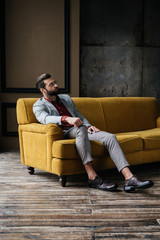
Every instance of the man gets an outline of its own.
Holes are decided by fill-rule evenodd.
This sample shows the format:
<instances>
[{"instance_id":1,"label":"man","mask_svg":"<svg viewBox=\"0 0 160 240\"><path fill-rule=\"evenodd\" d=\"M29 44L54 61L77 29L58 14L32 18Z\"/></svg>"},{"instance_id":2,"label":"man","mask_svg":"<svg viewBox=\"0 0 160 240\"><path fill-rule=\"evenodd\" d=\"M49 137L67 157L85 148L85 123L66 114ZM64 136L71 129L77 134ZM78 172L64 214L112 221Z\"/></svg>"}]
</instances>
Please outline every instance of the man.
<instances>
[{"instance_id":1,"label":"man","mask_svg":"<svg viewBox=\"0 0 160 240\"><path fill-rule=\"evenodd\" d=\"M76 147L83 164L88 175L88 186L94 188L106 191L113 191L117 189L118 185L107 181L103 181L96 173L92 166L92 162L93 160L91 154L90 140L95 140L101 142L105 147L109 153L117 168L119 172L121 172L125 179L124 190L129 192L138 188L145 189L153 186L153 181L142 181L138 180L136 176L134 176L130 170L129 165L123 153L117 140L115 135L102 131L89 123L85 117L80 114L72 100L68 95L63 94L59 94L59 89L56 81L52 78L50 74L43 74L38 77L36 86L38 90L40 90L43 95L33 106L33 111L38 121L43 124L53 123L62 126L64 134L64 138L76 138Z\"/></svg>"}]
</instances>

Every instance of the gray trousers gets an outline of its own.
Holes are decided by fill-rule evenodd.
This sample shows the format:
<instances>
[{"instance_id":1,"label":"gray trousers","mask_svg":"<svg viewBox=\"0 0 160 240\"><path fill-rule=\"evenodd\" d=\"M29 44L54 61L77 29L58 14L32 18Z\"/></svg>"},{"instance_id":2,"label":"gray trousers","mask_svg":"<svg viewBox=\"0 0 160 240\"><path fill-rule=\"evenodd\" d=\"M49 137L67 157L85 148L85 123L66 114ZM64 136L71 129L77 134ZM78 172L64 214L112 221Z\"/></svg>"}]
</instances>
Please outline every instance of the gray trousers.
<instances>
[{"instance_id":1,"label":"gray trousers","mask_svg":"<svg viewBox=\"0 0 160 240\"><path fill-rule=\"evenodd\" d=\"M89 162L93 161L93 159L91 155L91 149L90 140L101 142L105 147L109 153L111 158L115 164L119 172L125 167L129 166L129 164L125 157L125 156L119 144L115 135L104 131L100 131L96 133L92 132L93 133L88 133L88 130L86 126L83 125L79 127L73 127L68 130L64 133L64 137L70 139L75 138L76 140L76 148L81 159L83 164L85 165Z\"/></svg>"}]
</instances>

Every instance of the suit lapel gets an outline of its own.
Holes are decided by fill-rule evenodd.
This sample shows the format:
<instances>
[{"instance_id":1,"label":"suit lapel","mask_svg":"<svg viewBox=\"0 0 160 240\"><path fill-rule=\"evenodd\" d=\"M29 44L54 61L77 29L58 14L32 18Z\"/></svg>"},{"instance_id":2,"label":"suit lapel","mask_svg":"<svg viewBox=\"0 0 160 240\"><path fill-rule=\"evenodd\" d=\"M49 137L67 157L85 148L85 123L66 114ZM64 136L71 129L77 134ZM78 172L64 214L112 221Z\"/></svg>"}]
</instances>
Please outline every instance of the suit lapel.
<instances>
[{"instance_id":1,"label":"suit lapel","mask_svg":"<svg viewBox=\"0 0 160 240\"><path fill-rule=\"evenodd\" d=\"M48 101L43 97L42 100L48 107L52 109L56 112L59 117L60 115L58 111L54 105Z\"/></svg>"},{"instance_id":2,"label":"suit lapel","mask_svg":"<svg viewBox=\"0 0 160 240\"><path fill-rule=\"evenodd\" d=\"M60 94L59 97L62 102L69 112L70 112L71 116L75 116L74 112L73 112L71 107L70 106L67 101L68 100L64 98L65 96L62 97ZM59 112L58 111L54 105L48 101L43 97L42 100L47 106L55 111L58 116L60 116Z\"/></svg>"}]
</instances>

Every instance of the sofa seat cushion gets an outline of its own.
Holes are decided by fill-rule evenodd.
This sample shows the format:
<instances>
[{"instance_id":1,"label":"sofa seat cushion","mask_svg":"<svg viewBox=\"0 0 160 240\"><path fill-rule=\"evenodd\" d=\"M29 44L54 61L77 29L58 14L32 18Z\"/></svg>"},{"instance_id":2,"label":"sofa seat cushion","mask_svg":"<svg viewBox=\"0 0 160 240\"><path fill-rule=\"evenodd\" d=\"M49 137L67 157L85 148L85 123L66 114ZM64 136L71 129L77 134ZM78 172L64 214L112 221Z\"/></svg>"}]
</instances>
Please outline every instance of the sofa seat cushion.
<instances>
[{"instance_id":1,"label":"sofa seat cushion","mask_svg":"<svg viewBox=\"0 0 160 240\"><path fill-rule=\"evenodd\" d=\"M144 149L149 149L147 150L154 149L159 149L160 147L160 128L156 128L148 130L140 132L139 131L139 135L143 138L144 142Z\"/></svg>"},{"instance_id":2,"label":"sofa seat cushion","mask_svg":"<svg viewBox=\"0 0 160 240\"><path fill-rule=\"evenodd\" d=\"M72 159L76 158L75 159L79 158L78 152L77 152L75 143L75 139L66 139L62 140L58 140L53 142L52 152L52 156L56 158ZM98 156L102 156L107 153L105 149L101 143L95 141L91 141L91 147L92 155L93 157Z\"/></svg>"},{"instance_id":3,"label":"sofa seat cushion","mask_svg":"<svg viewBox=\"0 0 160 240\"><path fill-rule=\"evenodd\" d=\"M139 131L135 132L127 133L127 135L133 133L131 134L135 134L139 136L143 139L143 144L144 144L143 148L147 150L158 149L160 148L160 128L153 128L155 129L151 129L143 131Z\"/></svg>"},{"instance_id":4,"label":"sofa seat cushion","mask_svg":"<svg viewBox=\"0 0 160 240\"><path fill-rule=\"evenodd\" d=\"M125 154L134 152L139 151L143 149L143 142L141 137L133 134L123 135L122 133L121 135L117 134L116 136L119 143L122 149Z\"/></svg>"},{"instance_id":5,"label":"sofa seat cushion","mask_svg":"<svg viewBox=\"0 0 160 240\"><path fill-rule=\"evenodd\" d=\"M79 158L76 148L75 143L75 139L66 139L62 140L58 140L53 142L52 151L52 156L56 158L71 159L75 159ZM143 145L141 137L134 135L119 135L121 136L117 136L117 138L124 153L129 153L138 151L142 149ZM91 141L91 146L92 156L95 157L102 157L107 155L107 151L106 150L102 144L96 141Z\"/></svg>"}]
</instances>

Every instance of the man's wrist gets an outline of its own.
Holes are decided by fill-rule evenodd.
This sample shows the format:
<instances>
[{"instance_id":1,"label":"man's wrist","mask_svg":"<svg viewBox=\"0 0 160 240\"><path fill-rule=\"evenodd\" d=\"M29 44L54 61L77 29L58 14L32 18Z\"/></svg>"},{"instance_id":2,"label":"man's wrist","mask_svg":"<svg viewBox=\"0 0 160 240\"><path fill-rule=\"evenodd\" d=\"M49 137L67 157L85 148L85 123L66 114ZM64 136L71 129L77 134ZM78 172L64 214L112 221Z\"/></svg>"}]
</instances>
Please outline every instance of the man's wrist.
<instances>
[{"instance_id":1,"label":"man's wrist","mask_svg":"<svg viewBox=\"0 0 160 240\"><path fill-rule=\"evenodd\" d=\"M64 115L66 116L62 116L61 120L62 124L66 124L67 123L66 118L70 116Z\"/></svg>"}]
</instances>

